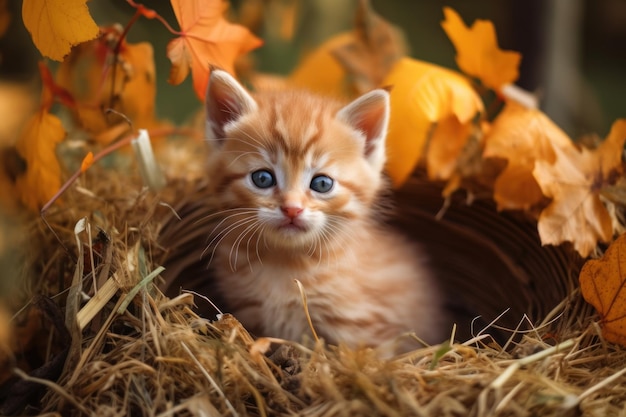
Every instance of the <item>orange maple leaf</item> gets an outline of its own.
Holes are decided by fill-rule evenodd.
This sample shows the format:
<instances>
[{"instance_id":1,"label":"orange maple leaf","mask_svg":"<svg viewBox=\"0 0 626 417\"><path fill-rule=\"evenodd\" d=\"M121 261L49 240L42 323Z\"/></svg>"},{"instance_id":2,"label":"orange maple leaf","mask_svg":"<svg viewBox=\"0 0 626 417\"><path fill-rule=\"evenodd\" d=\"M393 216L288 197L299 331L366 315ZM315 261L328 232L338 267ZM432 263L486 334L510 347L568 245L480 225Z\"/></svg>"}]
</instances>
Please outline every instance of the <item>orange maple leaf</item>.
<instances>
[{"instance_id":1,"label":"orange maple leaf","mask_svg":"<svg viewBox=\"0 0 626 417\"><path fill-rule=\"evenodd\" d=\"M388 161L387 170L395 187L402 185L420 160L433 123L439 123L438 130L461 136L448 137L443 135L432 136L431 141L450 141L456 156L467 138L465 125L471 123L476 114L483 111L483 103L466 78L460 74L432 64L402 57L396 64L384 80L383 85L393 86L390 94L391 110L387 146ZM445 149L448 144L430 144L434 149L440 145ZM431 165L433 172L438 170L434 161ZM446 158L446 164L450 161Z\"/></svg>"},{"instance_id":2,"label":"orange maple leaf","mask_svg":"<svg viewBox=\"0 0 626 417\"><path fill-rule=\"evenodd\" d=\"M445 20L441 24L444 30L452 42L457 52L456 61L460 69L467 74L479 78L485 86L497 90L510 83L516 81L519 76L518 68L522 56L518 52L501 50L498 46L494 26L492 22L485 20L476 20L469 29L458 14L452 8L444 7Z\"/></svg>"},{"instance_id":3,"label":"orange maple leaf","mask_svg":"<svg viewBox=\"0 0 626 417\"><path fill-rule=\"evenodd\" d=\"M588 256L595 248L598 240L609 241L613 233L611 217L600 198L600 192L603 187L612 184L622 172L621 157L626 137L626 119L620 119L614 123L606 140L594 151L583 148L579 150L573 146L567 148L553 147L556 158L554 164L541 160L536 161L533 174L545 196L552 198L552 202L540 214L538 228L542 244L559 244L566 241L572 242L576 250L584 257Z\"/></svg>"},{"instance_id":4,"label":"orange maple leaf","mask_svg":"<svg viewBox=\"0 0 626 417\"><path fill-rule=\"evenodd\" d=\"M180 36L167 44L167 56L173 62L168 81L175 85L180 84L187 76L191 68L192 72L194 91L202 101L205 95L211 66L222 68L234 75L234 63L236 58L260 46L263 42L256 37L246 28L240 25L230 23L224 19L223 14L227 4L222 0L170 0L181 29Z\"/></svg>"},{"instance_id":5,"label":"orange maple leaf","mask_svg":"<svg viewBox=\"0 0 626 417\"><path fill-rule=\"evenodd\" d=\"M54 60L61 61L70 51L71 47L78 44L95 38L100 30L90 15L85 0L24 0L22 6L22 14L24 23L41 54Z\"/></svg>"},{"instance_id":6,"label":"orange maple leaf","mask_svg":"<svg viewBox=\"0 0 626 417\"><path fill-rule=\"evenodd\" d=\"M599 314L602 333L608 341L626 346L626 235L620 235L609 247L601 259L587 261L580 272L579 281L582 294L585 300L595 308Z\"/></svg>"},{"instance_id":7,"label":"orange maple leaf","mask_svg":"<svg viewBox=\"0 0 626 417\"><path fill-rule=\"evenodd\" d=\"M506 105L494 121L485 138L485 148L482 156L489 158L501 158L507 161L506 167L498 176L494 185L494 197L499 209L520 209L527 210L544 199L543 193L533 175L536 160L541 160L553 165L556 158L553 147L568 148L573 147L571 139L544 114L539 110L525 107L513 101L507 101Z\"/></svg>"}]
</instances>

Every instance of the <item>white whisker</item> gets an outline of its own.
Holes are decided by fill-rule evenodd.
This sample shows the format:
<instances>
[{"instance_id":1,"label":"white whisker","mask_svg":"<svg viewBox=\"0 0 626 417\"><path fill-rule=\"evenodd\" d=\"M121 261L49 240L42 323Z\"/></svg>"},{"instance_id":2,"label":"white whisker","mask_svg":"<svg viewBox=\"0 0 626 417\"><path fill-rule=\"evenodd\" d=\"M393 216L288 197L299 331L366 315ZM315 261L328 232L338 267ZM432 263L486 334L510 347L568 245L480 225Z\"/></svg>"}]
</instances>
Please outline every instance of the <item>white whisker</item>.
<instances>
[{"instance_id":1,"label":"white whisker","mask_svg":"<svg viewBox=\"0 0 626 417\"><path fill-rule=\"evenodd\" d=\"M266 149L267 145L263 143L262 142L251 135L243 131L240 133L242 133L250 140L254 143L258 145L260 149ZM260 137L267 137L267 135L263 135L263 132L261 132L257 129L258 130L253 133L255 133ZM244 142L246 141L242 139L238 139Z\"/></svg>"},{"instance_id":2,"label":"white whisker","mask_svg":"<svg viewBox=\"0 0 626 417\"><path fill-rule=\"evenodd\" d=\"M315 247L316 251L319 247L319 256L316 257L318 258L317 267L319 268L321 264L322 259L323 243L319 234L316 234Z\"/></svg>"},{"instance_id":3,"label":"white whisker","mask_svg":"<svg viewBox=\"0 0 626 417\"><path fill-rule=\"evenodd\" d=\"M260 264L263 265L262 259L260 255L259 246L261 237L264 236L264 233L266 225L264 224L262 224L261 229L258 233L256 245L256 252L257 258Z\"/></svg>"},{"instance_id":4,"label":"white whisker","mask_svg":"<svg viewBox=\"0 0 626 417\"><path fill-rule=\"evenodd\" d=\"M349 228L344 227L345 220L341 216L333 215L328 215L326 224L320 233L326 244L327 253L329 266L330 266L331 248L336 246L341 249L342 253L345 254L351 253L350 246L359 244ZM336 263L339 263L340 256L333 249L333 257Z\"/></svg>"},{"instance_id":5,"label":"white whisker","mask_svg":"<svg viewBox=\"0 0 626 417\"><path fill-rule=\"evenodd\" d=\"M256 224L256 228L250 235L247 241L246 246L246 259L248 263L251 272L253 271L252 262L250 258L250 247L252 240L256 233L257 237L257 244L258 246L258 241L260 233L261 233L264 228L263 224L261 222L257 222ZM259 254L257 246L256 251L257 257L261 263Z\"/></svg>"},{"instance_id":6,"label":"white whisker","mask_svg":"<svg viewBox=\"0 0 626 417\"><path fill-rule=\"evenodd\" d=\"M239 152L240 154L234 160L230 162L229 167L236 163L239 159L245 156L250 155L257 155L261 157L262 159L263 155L260 152L250 151L246 152Z\"/></svg>"},{"instance_id":7,"label":"white whisker","mask_svg":"<svg viewBox=\"0 0 626 417\"><path fill-rule=\"evenodd\" d=\"M202 222L207 221L212 218L218 216L222 215L225 213L236 211L240 212L235 214L248 214L257 212L259 210L256 208L251 208L242 207L236 208L227 209L212 213L197 220L192 223L195 225L197 225Z\"/></svg>"},{"instance_id":8,"label":"white whisker","mask_svg":"<svg viewBox=\"0 0 626 417\"><path fill-rule=\"evenodd\" d=\"M252 222L256 222L255 218L248 217L243 219L239 219L218 232L212 239L202 253L202 258L210 248L212 248L211 255L209 261L210 265L217 249L223 240L233 231L238 228L246 225ZM219 225L214 228L212 233L215 232ZM222 221L220 225L224 222Z\"/></svg>"},{"instance_id":9,"label":"white whisker","mask_svg":"<svg viewBox=\"0 0 626 417\"><path fill-rule=\"evenodd\" d=\"M214 226L212 230L206 238L211 240L206 247L210 247L215 240L223 233L235 224L244 220L244 221L249 218L237 220L236 222L221 230L216 234L214 234L225 222L238 215L243 214L253 214L254 212L248 213L241 213L235 214L228 216L220 221L216 226ZM207 249L201 254L203 256Z\"/></svg>"},{"instance_id":10,"label":"white whisker","mask_svg":"<svg viewBox=\"0 0 626 417\"><path fill-rule=\"evenodd\" d=\"M240 234L236 239L231 248L229 255L229 260L231 268L233 272L237 270L237 266L239 253L239 248L242 242L251 230L255 230L259 225L259 221L255 218L253 223L247 226ZM249 256L247 256L248 263L249 265ZM234 253L234 259L232 258Z\"/></svg>"}]
</instances>

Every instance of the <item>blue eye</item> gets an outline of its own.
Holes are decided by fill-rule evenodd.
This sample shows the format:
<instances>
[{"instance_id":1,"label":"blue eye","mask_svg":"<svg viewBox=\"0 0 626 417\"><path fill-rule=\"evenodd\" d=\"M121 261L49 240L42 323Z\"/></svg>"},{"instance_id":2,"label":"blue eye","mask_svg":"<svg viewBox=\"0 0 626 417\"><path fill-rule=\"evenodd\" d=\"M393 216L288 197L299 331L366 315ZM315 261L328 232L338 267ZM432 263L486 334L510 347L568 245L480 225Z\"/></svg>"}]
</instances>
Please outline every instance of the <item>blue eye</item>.
<instances>
[{"instance_id":1,"label":"blue eye","mask_svg":"<svg viewBox=\"0 0 626 417\"><path fill-rule=\"evenodd\" d=\"M310 187L312 190L321 193L326 193L330 191L333 187L334 183L333 179L325 175L318 175L311 180Z\"/></svg>"},{"instance_id":2,"label":"blue eye","mask_svg":"<svg viewBox=\"0 0 626 417\"><path fill-rule=\"evenodd\" d=\"M252 181L256 187L263 189L272 187L276 185L276 181L273 173L267 170L259 170L252 173L251 176Z\"/></svg>"}]
</instances>

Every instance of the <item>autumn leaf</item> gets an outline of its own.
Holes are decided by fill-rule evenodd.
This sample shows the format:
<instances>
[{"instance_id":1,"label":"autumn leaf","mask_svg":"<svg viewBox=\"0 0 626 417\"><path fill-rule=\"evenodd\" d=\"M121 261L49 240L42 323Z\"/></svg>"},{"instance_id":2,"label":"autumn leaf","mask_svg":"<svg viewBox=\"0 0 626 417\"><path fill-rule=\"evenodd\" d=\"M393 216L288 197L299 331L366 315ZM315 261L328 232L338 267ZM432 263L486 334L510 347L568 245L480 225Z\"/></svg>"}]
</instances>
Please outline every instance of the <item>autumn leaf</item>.
<instances>
[{"instance_id":1,"label":"autumn leaf","mask_svg":"<svg viewBox=\"0 0 626 417\"><path fill-rule=\"evenodd\" d=\"M600 324L603 335L607 341L620 344L626 347L626 235L622 235L611 244L602 258L595 260L588 260L584 265L579 276L581 292L585 300L596 309L600 317Z\"/></svg>"},{"instance_id":2,"label":"autumn leaf","mask_svg":"<svg viewBox=\"0 0 626 417\"><path fill-rule=\"evenodd\" d=\"M332 51L342 47L356 42L356 35L352 32L345 32L334 36L304 57L296 67L290 74L287 80L290 85L296 88L301 88L321 94L328 95L341 95L347 97L355 95L354 89L349 86L346 80L346 71L333 55ZM320 68L325 69L320 72Z\"/></svg>"},{"instance_id":3,"label":"autumn leaf","mask_svg":"<svg viewBox=\"0 0 626 417\"><path fill-rule=\"evenodd\" d=\"M441 120L436 124L430 137L426 162L427 173L429 178L433 180L446 180L450 179L456 170L460 155L473 129L472 123L462 122L453 114Z\"/></svg>"},{"instance_id":4,"label":"autumn leaf","mask_svg":"<svg viewBox=\"0 0 626 417\"><path fill-rule=\"evenodd\" d=\"M602 188L615 182L622 172L621 159L623 147L626 140L626 119L620 119L614 123L608 137L596 150L589 150L585 148L578 149L572 146L568 148L553 147L556 158L553 164L537 159L533 174L545 196L552 198L552 202L541 212L538 223L538 228L542 244L559 244L566 241L573 243L575 249L584 257L588 256L595 248L598 240L606 242L612 238L612 221L609 213L599 197Z\"/></svg>"},{"instance_id":5,"label":"autumn leaf","mask_svg":"<svg viewBox=\"0 0 626 417\"><path fill-rule=\"evenodd\" d=\"M331 50L331 54L337 59L350 77L358 94L362 94L378 87L396 62L407 53L405 44L401 32L381 17L372 9L368 0L359 0L355 23L354 37L352 41L338 46Z\"/></svg>"},{"instance_id":6,"label":"autumn leaf","mask_svg":"<svg viewBox=\"0 0 626 417\"><path fill-rule=\"evenodd\" d=\"M234 63L236 58L260 46L263 42L256 37L245 27L230 23L224 19L223 14L227 4L222 0L170 0L181 29L180 37L170 41L167 47L167 56L173 62L168 81L175 85L180 84L187 76L191 69L192 74L194 90L199 98L203 101L205 95L211 66L222 68L234 75Z\"/></svg>"},{"instance_id":7,"label":"autumn leaf","mask_svg":"<svg viewBox=\"0 0 626 417\"><path fill-rule=\"evenodd\" d=\"M83 159L81 163L80 171L83 173L85 172L93 165L94 161L94 155L91 151L87 153L87 154Z\"/></svg>"},{"instance_id":8,"label":"autumn leaf","mask_svg":"<svg viewBox=\"0 0 626 417\"><path fill-rule=\"evenodd\" d=\"M358 4L354 30L338 34L329 39L304 57L288 77L288 83L293 86L328 95L350 97L366 92L383 84L383 80L396 63L407 51L401 32L374 12L367 0L361 0Z\"/></svg>"},{"instance_id":9,"label":"autumn leaf","mask_svg":"<svg viewBox=\"0 0 626 417\"><path fill-rule=\"evenodd\" d=\"M571 139L544 114L538 110L525 107L513 101L507 101L504 108L493 122L485 139L485 147L483 155L486 158L501 158L507 161L507 165L497 178L494 185L494 198L499 210L508 209L521 209L526 210L543 200L544 196L533 174L536 160L542 160L551 165L556 159L553 147L568 148L573 148Z\"/></svg>"},{"instance_id":10,"label":"autumn leaf","mask_svg":"<svg viewBox=\"0 0 626 417\"><path fill-rule=\"evenodd\" d=\"M158 124L155 114L156 84L156 74L152 44L145 42L133 44L122 40L118 50L117 60L112 59L115 52L111 45L117 45L121 35L120 29L112 28L103 28L103 36L95 40L81 45L74 49L68 58L60 65L56 75L57 83L69 91L76 101L76 105L72 109L74 115L83 129L100 137L112 139L111 135L100 135L121 123L128 125L120 117L108 114L108 108L123 114L137 128L152 128Z\"/></svg>"},{"instance_id":11,"label":"autumn leaf","mask_svg":"<svg viewBox=\"0 0 626 417\"><path fill-rule=\"evenodd\" d=\"M22 202L33 211L37 211L48 201L52 198L61 185L61 173L60 166L55 153L56 146L63 140L66 134L61 122L56 116L49 114L47 109L43 108L28 121L16 144L16 148L21 157L26 161L26 172L16 179L16 186Z\"/></svg>"},{"instance_id":12,"label":"autumn leaf","mask_svg":"<svg viewBox=\"0 0 626 417\"><path fill-rule=\"evenodd\" d=\"M52 77L46 65L40 62L39 70L43 85L41 95L39 110L27 120L15 144L15 150L25 164L25 169L20 170L16 175L14 190L23 204L33 211L37 211L52 198L61 185L61 169L56 154L56 147L65 137L66 133L59 118L48 112L56 99L62 102L70 99L66 91L54 84Z\"/></svg>"},{"instance_id":13,"label":"autumn leaf","mask_svg":"<svg viewBox=\"0 0 626 417\"><path fill-rule=\"evenodd\" d=\"M522 56L518 52L501 50L498 45L494 26L492 22L485 20L476 20L469 29L458 14L452 8L444 7L445 19L442 23L442 27L452 42L457 52L456 59L457 64L464 73L478 78L486 86L495 90L500 90L504 85L512 83L519 77L518 67Z\"/></svg>"},{"instance_id":14,"label":"autumn leaf","mask_svg":"<svg viewBox=\"0 0 626 417\"><path fill-rule=\"evenodd\" d=\"M99 31L98 27L91 17L85 0L24 0L22 6L22 13L24 24L30 33L34 43L42 55L61 62L70 51L73 46L95 38Z\"/></svg>"},{"instance_id":15,"label":"autumn leaf","mask_svg":"<svg viewBox=\"0 0 626 417\"><path fill-rule=\"evenodd\" d=\"M153 48L151 44L147 42L143 42L132 44L125 42L121 50L120 55L122 62L120 65L120 76L124 77L125 83L120 94L120 105L119 110L128 117L137 128L149 128L155 125L156 75L154 59Z\"/></svg>"},{"instance_id":16,"label":"autumn leaf","mask_svg":"<svg viewBox=\"0 0 626 417\"><path fill-rule=\"evenodd\" d=\"M395 187L400 187L423 156L424 147L433 123L438 122L438 129L447 132L454 132L452 137L437 135L433 137L434 141L450 141L455 143L451 146L457 150L463 146L463 140L467 138L465 125L472 122L477 113L483 110L482 102L466 78L459 74L435 65L407 58L401 58L383 81L383 85L391 86L391 111L387 143L388 164L387 170ZM431 144L434 150L438 146L445 148L446 144Z\"/></svg>"}]
</instances>

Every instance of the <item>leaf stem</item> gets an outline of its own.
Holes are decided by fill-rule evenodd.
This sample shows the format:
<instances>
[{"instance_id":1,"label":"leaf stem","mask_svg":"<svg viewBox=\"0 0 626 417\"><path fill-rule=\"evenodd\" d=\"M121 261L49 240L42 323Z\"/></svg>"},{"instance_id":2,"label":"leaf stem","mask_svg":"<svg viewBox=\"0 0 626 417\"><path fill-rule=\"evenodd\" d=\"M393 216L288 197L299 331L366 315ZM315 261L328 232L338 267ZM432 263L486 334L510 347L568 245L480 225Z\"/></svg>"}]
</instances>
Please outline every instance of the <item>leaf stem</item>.
<instances>
[{"instance_id":1,"label":"leaf stem","mask_svg":"<svg viewBox=\"0 0 626 417\"><path fill-rule=\"evenodd\" d=\"M137 10L137 13L144 16L149 19L156 19L163 24L164 27L171 33L178 36L182 36L183 33L172 28L166 20L154 10L146 8L143 4L136 3L132 0L126 0L129 5Z\"/></svg>"}]
</instances>

